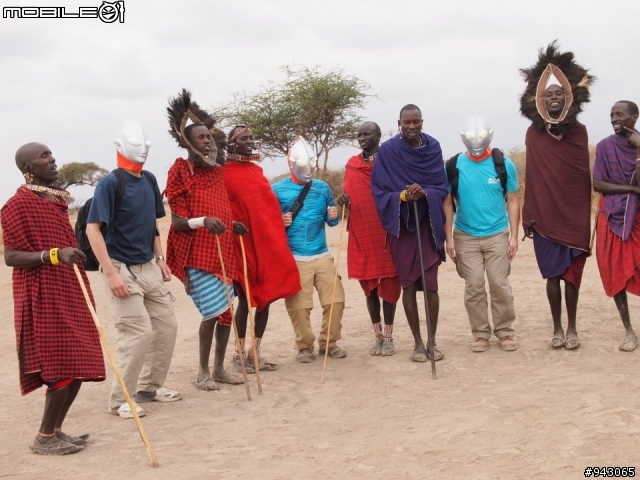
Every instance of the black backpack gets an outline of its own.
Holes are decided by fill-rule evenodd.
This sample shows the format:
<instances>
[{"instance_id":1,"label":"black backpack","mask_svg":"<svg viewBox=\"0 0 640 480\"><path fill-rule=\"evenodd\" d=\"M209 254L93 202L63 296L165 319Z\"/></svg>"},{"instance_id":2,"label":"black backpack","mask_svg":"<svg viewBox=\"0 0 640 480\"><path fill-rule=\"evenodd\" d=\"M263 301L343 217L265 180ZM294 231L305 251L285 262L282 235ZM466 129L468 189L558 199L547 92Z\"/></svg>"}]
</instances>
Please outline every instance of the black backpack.
<instances>
[{"instance_id":1,"label":"black backpack","mask_svg":"<svg viewBox=\"0 0 640 480\"><path fill-rule=\"evenodd\" d=\"M459 177L458 179L459 172L457 168L457 161L460 154L456 154L446 162L446 171L448 180L451 185L451 191L453 202L454 213L456 210L458 183ZM503 151L495 147L492 151L492 155L494 166L503 190L503 194L506 201L507 187L507 173L505 164Z\"/></svg>"},{"instance_id":2,"label":"black backpack","mask_svg":"<svg viewBox=\"0 0 640 480\"><path fill-rule=\"evenodd\" d=\"M87 220L93 198L89 198L79 210L75 226L75 234L78 244L78 248L86 255L87 259L83 263L84 267L86 271L97 271L100 265L92 250L86 234ZM116 177L117 181L116 192L114 203L114 212L118 209L122 202L124 194L125 182L124 173L120 168L116 168L112 172ZM150 181L146 171L142 171L142 176L146 178ZM113 228L113 222L110 222L109 228Z\"/></svg>"}]
</instances>

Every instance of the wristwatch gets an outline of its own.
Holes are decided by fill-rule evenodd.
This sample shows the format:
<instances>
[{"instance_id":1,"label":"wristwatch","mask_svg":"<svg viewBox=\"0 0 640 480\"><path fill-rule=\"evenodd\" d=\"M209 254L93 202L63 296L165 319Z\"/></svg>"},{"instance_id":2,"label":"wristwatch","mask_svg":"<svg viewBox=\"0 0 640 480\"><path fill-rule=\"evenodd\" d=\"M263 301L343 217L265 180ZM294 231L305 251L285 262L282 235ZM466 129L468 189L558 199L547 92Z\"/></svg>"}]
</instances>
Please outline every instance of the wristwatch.
<instances>
[{"instance_id":1,"label":"wristwatch","mask_svg":"<svg viewBox=\"0 0 640 480\"><path fill-rule=\"evenodd\" d=\"M160 256L156 256L155 259L157 261L161 260L165 260L165 257L162 255L158 255Z\"/></svg>"}]
</instances>

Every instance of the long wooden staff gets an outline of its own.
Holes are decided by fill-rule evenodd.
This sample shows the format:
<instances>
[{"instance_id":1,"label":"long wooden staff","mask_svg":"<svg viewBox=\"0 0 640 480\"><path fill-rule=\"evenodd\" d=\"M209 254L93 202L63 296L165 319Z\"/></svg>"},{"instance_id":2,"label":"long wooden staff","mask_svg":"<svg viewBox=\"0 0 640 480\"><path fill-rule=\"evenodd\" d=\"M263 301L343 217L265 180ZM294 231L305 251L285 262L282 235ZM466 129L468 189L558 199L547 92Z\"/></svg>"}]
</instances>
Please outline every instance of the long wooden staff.
<instances>
[{"instance_id":1,"label":"long wooden staff","mask_svg":"<svg viewBox=\"0 0 640 480\"><path fill-rule=\"evenodd\" d=\"M427 346L431 353L430 358L431 362L432 378L436 380L435 349L433 330L428 302L424 260L422 246L417 202L413 202L416 227L417 239L423 287L424 303L426 315L427 333L428 333Z\"/></svg>"},{"instance_id":2,"label":"long wooden staff","mask_svg":"<svg viewBox=\"0 0 640 480\"><path fill-rule=\"evenodd\" d=\"M248 313L250 321L250 327L252 335L252 348L254 359L255 371L259 395L263 394L260 370L259 367L259 360L255 338L255 326L252 306L251 306L250 283L249 285L248 271L245 248L242 235L239 235L241 249L243 262L243 268L245 288L245 296L247 301Z\"/></svg>"},{"instance_id":3,"label":"long wooden staff","mask_svg":"<svg viewBox=\"0 0 640 480\"><path fill-rule=\"evenodd\" d=\"M223 273L225 291L231 312L232 324L236 340L236 350L242 354L239 354L244 383L246 390L248 400L252 399L249 387L248 378L244 361L244 356L240 350L240 345L237 327L235 320L235 315L232 301L228 286L226 271L223 258L221 244L219 234L216 234L216 238L220 262Z\"/></svg>"},{"instance_id":4,"label":"long wooden staff","mask_svg":"<svg viewBox=\"0 0 640 480\"><path fill-rule=\"evenodd\" d=\"M83 278L78 268L77 264L73 264L73 267L88 307L90 311L99 334L103 349L106 354L113 371L133 415L137 428L151 460L153 468L159 466L158 460L148 439L137 411L136 406L132 398L130 397L116 361L110 348L106 337L104 333L97 315L90 298Z\"/></svg>"},{"instance_id":5,"label":"long wooden staff","mask_svg":"<svg viewBox=\"0 0 640 480\"><path fill-rule=\"evenodd\" d=\"M344 221L346 209L343 205L341 219L341 223L339 241L338 249L336 257L336 262L334 279L332 297L329 316L329 321L326 342L325 349L325 353L321 381L322 385L324 382L326 367L328 357L330 340L331 326L334 303L337 285L337 280L339 272L340 256L342 245L342 240L344 229Z\"/></svg>"}]
</instances>

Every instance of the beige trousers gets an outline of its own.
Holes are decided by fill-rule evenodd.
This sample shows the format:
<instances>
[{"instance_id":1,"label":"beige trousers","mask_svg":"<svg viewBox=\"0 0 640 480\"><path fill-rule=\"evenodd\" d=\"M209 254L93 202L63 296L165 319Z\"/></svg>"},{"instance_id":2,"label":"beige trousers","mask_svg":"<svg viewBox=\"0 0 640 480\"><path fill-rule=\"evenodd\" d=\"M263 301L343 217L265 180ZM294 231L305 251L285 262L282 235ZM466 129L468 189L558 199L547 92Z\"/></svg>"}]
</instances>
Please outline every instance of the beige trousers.
<instances>
[{"instance_id":1,"label":"beige trousers","mask_svg":"<svg viewBox=\"0 0 640 480\"><path fill-rule=\"evenodd\" d=\"M139 391L152 392L163 386L169 371L177 333L177 322L174 311L174 299L167 285L162 279L162 275L158 266L152 262L128 267L117 260L111 259L113 264L125 280L130 290L130 297L119 298L112 295L110 291L110 313L117 332L115 347L116 360L129 394L132 396ZM117 379L114 378L109 404L110 408L116 408L126 401ZM103 275L106 284L106 276Z\"/></svg>"}]
</instances>

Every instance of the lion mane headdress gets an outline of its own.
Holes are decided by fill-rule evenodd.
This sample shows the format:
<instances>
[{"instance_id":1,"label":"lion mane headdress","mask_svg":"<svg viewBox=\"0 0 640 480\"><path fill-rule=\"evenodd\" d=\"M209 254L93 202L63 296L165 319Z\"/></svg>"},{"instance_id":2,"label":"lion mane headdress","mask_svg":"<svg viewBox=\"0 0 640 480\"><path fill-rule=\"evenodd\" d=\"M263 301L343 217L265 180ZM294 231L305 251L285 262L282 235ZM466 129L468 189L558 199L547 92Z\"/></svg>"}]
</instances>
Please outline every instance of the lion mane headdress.
<instances>
[{"instance_id":1,"label":"lion mane headdress","mask_svg":"<svg viewBox=\"0 0 640 480\"><path fill-rule=\"evenodd\" d=\"M519 70L527 83L526 88L520 99L520 110L522 115L532 121L534 128L539 131L545 131L554 126L561 135L570 131L574 126L578 124L577 115L583 111L583 104L590 102L590 94L589 89L596 80L595 76L589 74L588 70L574 62L574 54L570 52L562 53L558 52L557 39L546 47L539 50L538 62L530 68ZM565 95L565 105L559 117L553 119L548 113L545 106L545 91L549 82L559 84L563 88Z\"/></svg>"},{"instance_id":2,"label":"lion mane headdress","mask_svg":"<svg viewBox=\"0 0 640 480\"><path fill-rule=\"evenodd\" d=\"M169 132L176 141L180 147L187 149L197 154L209 165L216 165L217 149L217 143L224 143L226 139L223 131L215 126L217 121L211 114L200 108L196 102L191 100L191 92L183 88L181 92L177 97L169 99L169 104L167 111L170 127ZM210 132L212 136L211 148L209 154L206 156L195 148L188 139L185 130L189 121L195 124L203 124Z\"/></svg>"}]
</instances>

